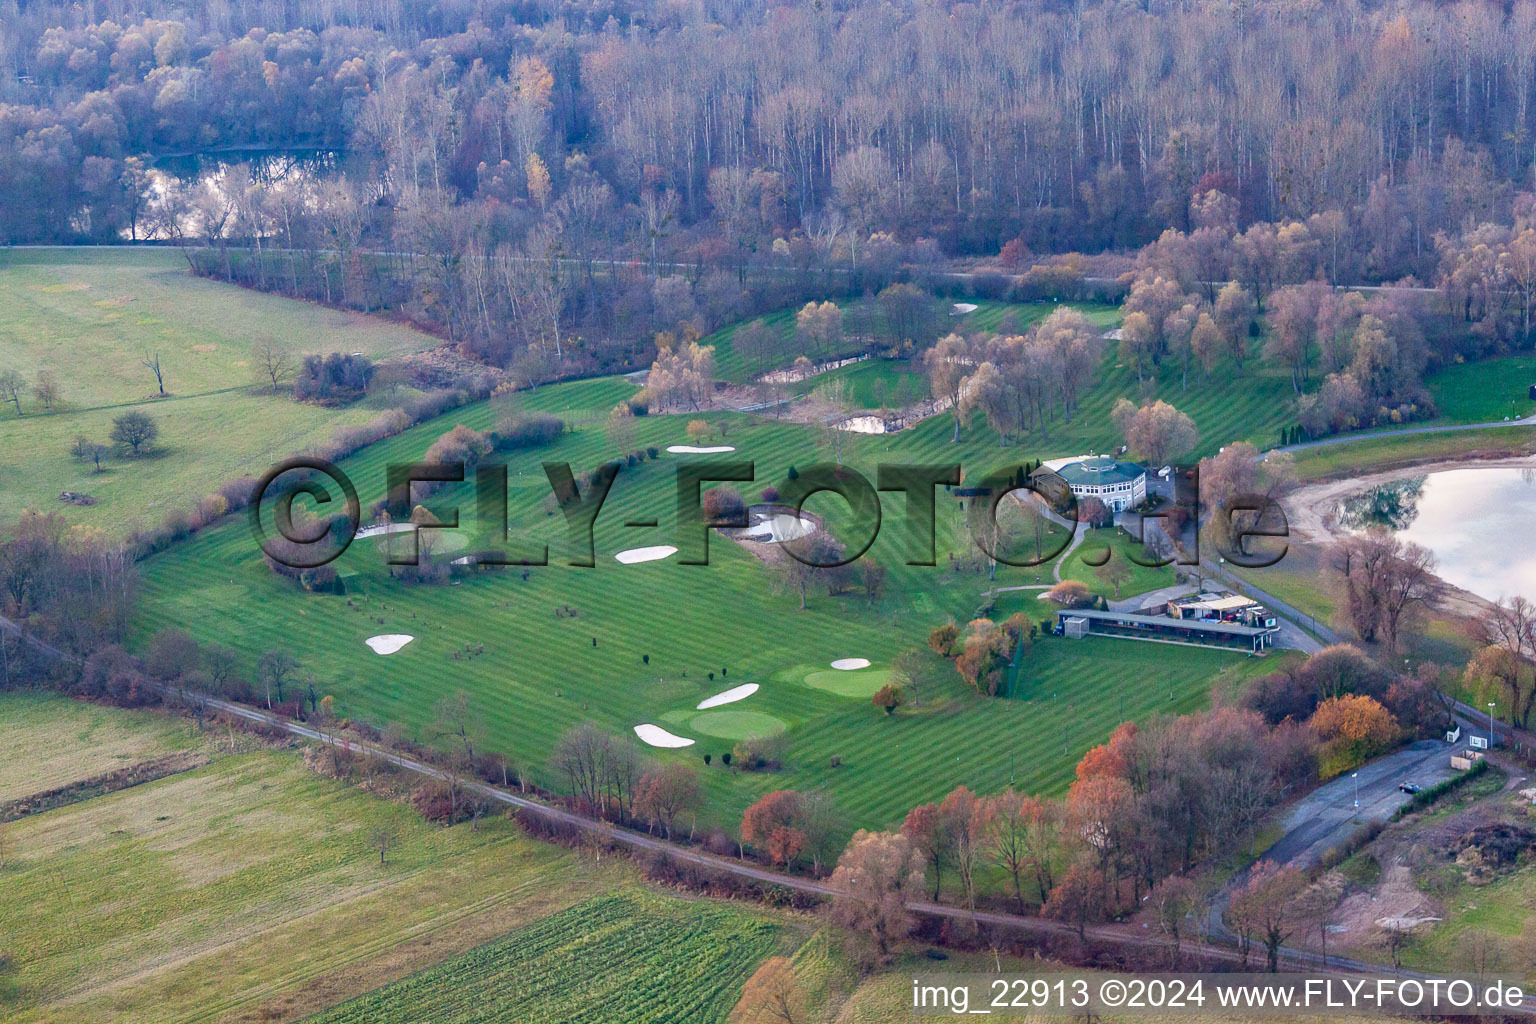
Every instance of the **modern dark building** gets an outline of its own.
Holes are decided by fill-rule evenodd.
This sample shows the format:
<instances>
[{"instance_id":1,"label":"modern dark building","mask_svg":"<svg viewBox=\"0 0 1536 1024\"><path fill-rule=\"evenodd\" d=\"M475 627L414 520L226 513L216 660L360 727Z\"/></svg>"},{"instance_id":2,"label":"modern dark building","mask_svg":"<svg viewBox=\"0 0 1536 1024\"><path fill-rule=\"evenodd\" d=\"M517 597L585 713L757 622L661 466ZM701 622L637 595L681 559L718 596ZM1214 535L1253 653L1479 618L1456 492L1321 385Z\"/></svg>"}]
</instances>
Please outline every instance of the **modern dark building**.
<instances>
[{"instance_id":1,"label":"modern dark building","mask_svg":"<svg viewBox=\"0 0 1536 1024\"><path fill-rule=\"evenodd\" d=\"M1061 609L1056 612L1058 629L1062 635L1078 639L1089 634L1140 640L1179 643L1201 646L1222 647L1260 653L1270 648L1278 631L1275 627L1252 626L1231 622L1171 618L1166 616L1110 611L1075 609Z\"/></svg>"}]
</instances>

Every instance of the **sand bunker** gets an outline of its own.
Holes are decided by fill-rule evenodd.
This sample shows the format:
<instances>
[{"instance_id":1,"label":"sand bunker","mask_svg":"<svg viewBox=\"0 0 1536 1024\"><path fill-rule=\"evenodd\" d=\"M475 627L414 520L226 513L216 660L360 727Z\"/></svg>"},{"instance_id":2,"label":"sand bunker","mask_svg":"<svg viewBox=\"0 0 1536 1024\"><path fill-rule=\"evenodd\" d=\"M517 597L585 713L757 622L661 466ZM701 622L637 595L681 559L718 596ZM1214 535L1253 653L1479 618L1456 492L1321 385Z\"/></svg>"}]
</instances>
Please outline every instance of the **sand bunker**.
<instances>
[{"instance_id":1,"label":"sand bunker","mask_svg":"<svg viewBox=\"0 0 1536 1024\"><path fill-rule=\"evenodd\" d=\"M661 545L624 550L615 555L616 560L623 564L632 564L663 559L675 554L678 550L675 546Z\"/></svg>"},{"instance_id":2,"label":"sand bunker","mask_svg":"<svg viewBox=\"0 0 1536 1024\"><path fill-rule=\"evenodd\" d=\"M658 726L651 724L642 724L634 727L634 732L643 742L654 747L675 748L687 747L694 744L694 740L677 736Z\"/></svg>"},{"instance_id":3,"label":"sand bunker","mask_svg":"<svg viewBox=\"0 0 1536 1024\"><path fill-rule=\"evenodd\" d=\"M953 308L956 315L964 315L975 311L979 307L975 304L969 303L954 303Z\"/></svg>"},{"instance_id":4,"label":"sand bunker","mask_svg":"<svg viewBox=\"0 0 1536 1024\"><path fill-rule=\"evenodd\" d=\"M868 415L851 417L840 422L837 427L845 431L866 434L882 434L890 432L890 427L886 420L878 416Z\"/></svg>"},{"instance_id":5,"label":"sand bunker","mask_svg":"<svg viewBox=\"0 0 1536 1024\"><path fill-rule=\"evenodd\" d=\"M831 662L831 667L838 670L849 671L867 668L872 664L868 659L860 658L844 658Z\"/></svg>"},{"instance_id":6,"label":"sand bunker","mask_svg":"<svg viewBox=\"0 0 1536 1024\"><path fill-rule=\"evenodd\" d=\"M696 710L703 710L739 701L755 693L760 688L758 683L749 683L740 685L710 697L696 705Z\"/></svg>"},{"instance_id":7,"label":"sand bunker","mask_svg":"<svg viewBox=\"0 0 1536 1024\"><path fill-rule=\"evenodd\" d=\"M409 532L416 530L416 525L411 523L394 523L387 526L383 525L375 525L364 528L357 532L356 538L361 539L393 533Z\"/></svg>"},{"instance_id":8,"label":"sand bunker","mask_svg":"<svg viewBox=\"0 0 1536 1024\"><path fill-rule=\"evenodd\" d=\"M727 445L717 446L672 445L666 449L669 453L686 454L712 454L734 452L736 448Z\"/></svg>"},{"instance_id":9,"label":"sand bunker","mask_svg":"<svg viewBox=\"0 0 1536 1024\"><path fill-rule=\"evenodd\" d=\"M791 514L779 514L759 520L744 530L741 535L744 539L762 542L783 542L798 539L815 532L816 523L812 520L795 516Z\"/></svg>"},{"instance_id":10,"label":"sand bunker","mask_svg":"<svg viewBox=\"0 0 1536 1024\"><path fill-rule=\"evenodd\" d=\"M400 634L385 634L368 638L365 642L376 654L383 655L393 654L415 639L412 635Z\"/></svg>"}]
</instances>

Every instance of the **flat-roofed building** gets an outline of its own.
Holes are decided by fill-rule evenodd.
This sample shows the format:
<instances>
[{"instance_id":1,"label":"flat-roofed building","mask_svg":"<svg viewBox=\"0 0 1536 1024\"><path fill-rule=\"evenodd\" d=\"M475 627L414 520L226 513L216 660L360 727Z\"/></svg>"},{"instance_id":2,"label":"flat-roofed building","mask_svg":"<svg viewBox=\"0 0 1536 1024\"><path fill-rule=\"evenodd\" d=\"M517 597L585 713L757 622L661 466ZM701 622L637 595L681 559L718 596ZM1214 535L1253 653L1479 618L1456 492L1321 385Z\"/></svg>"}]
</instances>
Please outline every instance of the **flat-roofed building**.
<instances>
[{"instance_id":1,"label":"flat-roofed building","mask_svg":"<svg viewBox=\"0 0 1536 1024\"><path fill-rule=\"evenodd\" d=\"M1209 620L1234 622L1249 626L1272 628L1277 625L1275 618L1267 608L1251 598L1238 594L1216 593L1203 593L1189 597L1175 599L1167 603L1167 614L1173 618L1191 620Z\"/></svg>"},{"instance_id":2,"label":"flat-roofed building","mask_svg":"<svg viewBox=\"0 0 1536 1024\"><path fill-rule=\"evenodd\" d=\"M1078 609L1061 609L1056 612L1059 629L1065 636L1067 619L1082 619L1085 625L1073 628L1082 631L1078 636L1099 635L1130 639L1238 649L1258 654L1271 647L1278 630L1273 627L1251 626L1233 622L1176 618L1125 612Z\"/></svg>"}]
</instances>

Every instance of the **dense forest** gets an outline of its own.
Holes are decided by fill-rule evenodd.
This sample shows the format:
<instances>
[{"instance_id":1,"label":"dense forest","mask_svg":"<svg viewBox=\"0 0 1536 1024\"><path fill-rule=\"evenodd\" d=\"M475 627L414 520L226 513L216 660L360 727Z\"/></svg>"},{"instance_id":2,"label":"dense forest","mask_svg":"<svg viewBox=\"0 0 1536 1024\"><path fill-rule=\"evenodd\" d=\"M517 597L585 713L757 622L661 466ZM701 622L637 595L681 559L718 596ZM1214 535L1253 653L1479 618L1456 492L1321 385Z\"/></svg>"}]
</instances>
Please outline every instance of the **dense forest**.
<instances>
[{"instance_id":1,"label":"dense forest","mask_svg":"<svg viewBox=\"0 0 1536 1024\"><path fill-rule=\"evenodd\" d=\"M1480 352L1530 342L1536 239L1529 226L1536 157L1536 2L1391 3L833 2L770 7L729 1L664 3L484 2L0 3L0 188L0 238L12 243L158 239L202 244L198 270L361 309L391 305L495 363L550 349L556 370L613 367L645 359L651 331L710 327L763 308L821 295L859 294L977 257L1046 293L1079 298L1093 273L1060 254L1143 251L1138 266L1164 266L1176 249L1180 291L1215 306L1217 280L1242 279L1260 312L1271 289L1310 281L1439 285ZM166 174L170 158L192 154L207 160L194 175Z\"/></svg>"}]
</instances>

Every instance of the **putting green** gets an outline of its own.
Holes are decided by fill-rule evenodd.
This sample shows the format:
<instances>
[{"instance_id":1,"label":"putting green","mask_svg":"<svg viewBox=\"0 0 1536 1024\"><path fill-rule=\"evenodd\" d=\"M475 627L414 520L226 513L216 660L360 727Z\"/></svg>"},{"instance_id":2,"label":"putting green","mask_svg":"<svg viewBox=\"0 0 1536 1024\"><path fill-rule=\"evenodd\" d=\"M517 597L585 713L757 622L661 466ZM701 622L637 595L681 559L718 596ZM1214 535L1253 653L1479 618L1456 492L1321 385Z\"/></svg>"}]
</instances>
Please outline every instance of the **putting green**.
<instances>
[{"instance_id":1,"label":"putting green","mask_svg":"<svg viewBox=\"0 0 1536 1024\"><path fill-rule=\"evenodd\" d=\"M890 669L874 669L849 671L829 669L810 673L803 678L806 685L850 698L867 698L892 681L892 674Z\"/></svg>"},{"instance_id":2,"label":"putting green","mask_svg":"<svg viewBox=\"0 0 1536 1024\"><path fill-rule=\"evenodd\" d=\"M760 712L748 711L711 711L698 714L688 722L688 728L692 731L722 739L741 740L755 737L776 735L787 728L787 724L775 716Z\"/></svg>"}]
</instances>

